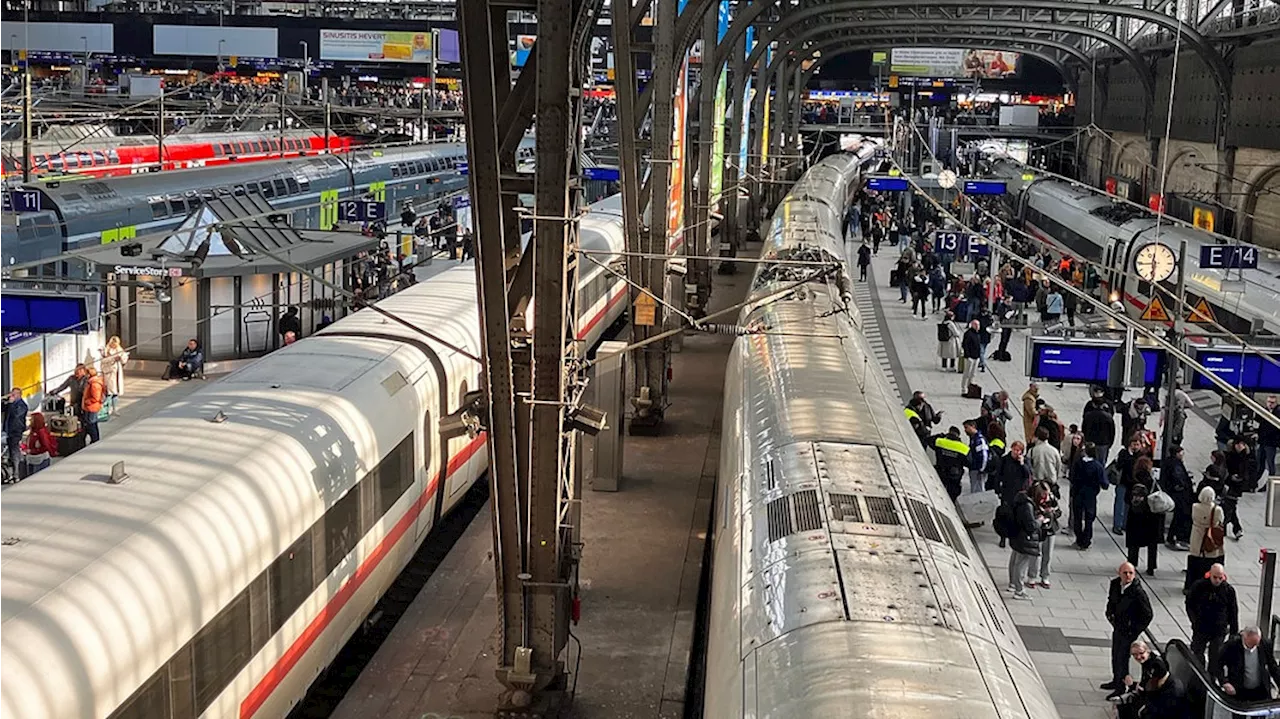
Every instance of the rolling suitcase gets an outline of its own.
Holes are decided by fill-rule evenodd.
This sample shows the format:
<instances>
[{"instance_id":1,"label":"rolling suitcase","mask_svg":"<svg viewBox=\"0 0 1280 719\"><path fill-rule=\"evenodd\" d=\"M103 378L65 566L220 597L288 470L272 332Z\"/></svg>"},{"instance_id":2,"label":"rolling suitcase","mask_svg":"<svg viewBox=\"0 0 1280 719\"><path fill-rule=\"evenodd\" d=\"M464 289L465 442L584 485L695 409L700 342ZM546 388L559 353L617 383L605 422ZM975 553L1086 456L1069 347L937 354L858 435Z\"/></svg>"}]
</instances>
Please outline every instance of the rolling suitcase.
<instances>
[{"instance_id":1,"label":"rolling suitcase","mask_svg":"<svg viewBox=\"0 0 1280 719\"><path fill-rule=\"evenodd\" d=\"M983 395L982 388L978 385L970 383L964 397L970 399L982 399Z\"/></svg>"},{"instance_id":2,"label":"rolling suitcase","mask_svg":"<svg viewBox=\"0 0 1280 719\"><path fill-rule=\"evenodd\" d=\"M57 441L59 457L67 457L84 448L87 442L87 435L83 432L77 431L73 433L56 433L53 435Z\"/></svg>"}]
</instances>

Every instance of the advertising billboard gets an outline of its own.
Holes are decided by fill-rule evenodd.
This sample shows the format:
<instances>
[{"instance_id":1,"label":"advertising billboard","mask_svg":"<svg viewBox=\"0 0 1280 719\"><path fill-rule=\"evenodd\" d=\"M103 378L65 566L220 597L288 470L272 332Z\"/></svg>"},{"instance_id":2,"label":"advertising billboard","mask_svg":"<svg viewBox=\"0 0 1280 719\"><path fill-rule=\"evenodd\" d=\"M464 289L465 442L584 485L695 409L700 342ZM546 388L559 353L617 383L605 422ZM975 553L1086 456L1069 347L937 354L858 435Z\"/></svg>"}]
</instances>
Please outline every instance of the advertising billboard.
<instances>
[{"instance_id":1,"label":"advertising billboard","mask_svg":"<svg viewBox=\"0 0 1280 719\"><path fill-rule=\"evenodd\" d=\"M723 192L723 176L725 145L725 124L727 81L727 68L721 70L718 78L714 100L713 119L714 117L709 201L713 211L719 211L721 196ZM723 40L728 30L730 6L728 0L722 0L718 9L717 41Z\"/></svg>"},{"instance_id":2,"label":"advertising billboard","mask_svg":"<svg viewBox=\"0 0 1280 719\"><path fill-rule=\"evenodd\" d=\"M960 77L993 79L1016 76L1020 60L1019 53L982 49L922 48L895 48L891 50L890 72L897 75L936 77Z\"/></svg>"},{"instance_id":3,"label":"advertising billboard","mask_svg":"<svg viewBox=\"0 0 1280 719\"><path fill-rule=\"evenodd\" d=\"M533 49L537 37L533 35L517 35L515 39L515 48L512 54L512 64L516 67L524 67Z\"/></svg>"},{"instance_id":4,"label":"advertising billboard","mask_svg":"<svg viewBox=\"0 0 1280 719\"><path fill-rule=\"evenodd\" d=\"M338 61L368 61L414 63L429 63L432 59L432 37L429 29L418 32L399 32L323 29L320 32L320 59Z\"/></svg>"},{"instance_id":5,"label":"advertising billboard","mask_svg":"<svg viewBox=\"0 0 1280 719\"><path fill-rule=\"evenodd\" d=\"M22 50L77 53L105 53L110 54L114 52L114 29L111 23L35 22L28 23L7 19L4 22L4 32L0 34L0 47L11 52Z\"/></svg>"},{"instance_id":6,"label":"advertising billboard","mask_svg":"<svg viewBox=\"0 0 1280 719\"><path fill-rule=\"evenodd\" d=\"M738 170L740 181L746 181L745 175L748 164L750 125L750 109L751 105L753 72L748 71L745 79L744 92L740 107L741 125ZM745 50L744 59L749 57L755 45L754 26L747 26L745 36Z\"/></svg>"},{"instance_id":7,"label":"advertising billboard","mask_svg":"<svg viewBox=\"0 0 1280 719\"><path fill-rule=\"evenodd\" d=\"M687 113L687 89L689 60L686 56L676 81L673 109L673 127L668 204L668 251L676 255L684 243L684 204L685 140Z\"/></svg>"},{"instance_id":8,"label":"advertising billboard","mask_svg":"<svg viewBox=\"0 0 1280 719\"><path fill-rule=\"evenodd\" d=\"M153 30L153 50L156 55L198 56L205 57L278 57L277 29L225 26L198 26L154 25Z\"/></svg>"},{"instance_id":9,"label":"advertising billboard","mask_svg":"<svg viewBox=\"0 0 1280 719\"><path fill-rule=\"evenodd\" d=\"M449 29L439 29L437 32L437 47L434 48L437 56L437 60L441 62L460 63L460 48L458 31Z\"/></svg>"}]
</instances>

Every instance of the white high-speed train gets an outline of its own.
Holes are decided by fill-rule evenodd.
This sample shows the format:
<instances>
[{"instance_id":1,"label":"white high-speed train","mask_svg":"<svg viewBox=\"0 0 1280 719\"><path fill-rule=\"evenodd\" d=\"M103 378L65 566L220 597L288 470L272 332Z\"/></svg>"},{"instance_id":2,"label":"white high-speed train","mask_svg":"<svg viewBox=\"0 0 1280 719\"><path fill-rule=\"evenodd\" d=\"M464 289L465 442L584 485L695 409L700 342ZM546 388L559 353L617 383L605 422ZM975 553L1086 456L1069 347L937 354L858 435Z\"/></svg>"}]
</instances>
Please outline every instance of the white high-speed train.
<instances>
[{"instance_id":1,"label":"white high-speed train","mask_svg":"<svg viewBox=\"0 0 1280 719\"><path fill-rule=\"evenodd\" d=\"M2 509L0 660L4 669L0 713L7 719L157 719L203 717L249 719L285 716L353 633L433 528L487 469L486 439L443 435L438 425L480 381L477 361L366 309L216 382L125 430L64 460L4 493ZM378 305L477 357L481 347L474 268L462 265L381 301ZM591 345L626 311L626 284L590 263L580 276L578 338ZM624 244L617 198L596 204L580 224L583 248L621 252ZM123 463L124 482L109 482L115 463Z\"/></svg>"},{"instance_id":2,"label":"white high-speed train","mask_svg":"<svg viewBox=\"0 0 1280 719\"><path fill-rule=\"evenodd\" d=\"M841 219L868 150L827 159L809 171L776 211L763 257L840 263L840 269L771 300L771 295L816 274L813 266L760 265L738 324L761 324L772 333L745 335L736 341L728 363L714 543L704 716L710 719L735 717L953 719L1055 719L1057 712L990 577L863 336L842 239Z\"/></svg>"},{"instance_id":3,"label":"white high-speed train","mask_svg":"<svg viewBox=\"0 0 1280 719\"><path fill-rule=\"evenodd\" d=\"M999 160L993 163L993 174L1006 181L1012 205L1022 228L1056 249L1100 265L1109 301L1121 299L1134 315L1141 313L1150 301L1153 289L1150 283L1140 279L1140 269L1156 277L1173 270L1161 284L1174 295L1177 283L1176 261L1181 241L1187 240L1188 273L1186 285L1191 306L1203 297L1211 306L1217 322L1236 334L1248 335L1257 319L1262 333L1280 335L1280 256L1270 250L1250 248L1257 253L1258 269L1243 271L1244 292L1222 292L1222 281L1241 279L1240 270L1199 269L1201 247L1225 244L1209 233L1162 221L1158 231L1154 213L1109 198L1090 188L1042 176L1030 181L1022 181L1023 166L1008 160Z\"/></svg>"}]
</instances>

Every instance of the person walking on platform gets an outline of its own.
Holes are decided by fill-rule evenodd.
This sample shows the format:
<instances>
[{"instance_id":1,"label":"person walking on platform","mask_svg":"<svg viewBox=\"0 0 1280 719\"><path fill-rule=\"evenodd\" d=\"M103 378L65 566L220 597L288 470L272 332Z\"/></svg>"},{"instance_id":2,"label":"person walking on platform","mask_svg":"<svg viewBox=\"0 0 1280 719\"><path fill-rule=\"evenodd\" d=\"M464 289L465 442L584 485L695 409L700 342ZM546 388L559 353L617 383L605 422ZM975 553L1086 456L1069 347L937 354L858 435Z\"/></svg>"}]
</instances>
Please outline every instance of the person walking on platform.
<instances>
[{"instance_id":1,"label":"person walking on platform","mask_svg":"<svg viewBox=\"0 0 1280 719\"><path fill-rule=\"evenodd\" d=\"M1206 647L1208 651L1208 660L1205 666L1212 667L1217 661L1227 637L1235 635L1239 631L1238 612L1238 601L1234 587L1229 582L1224 567L1216 563L1211 566L1208 576L1199 578L1193 582L1185 600L1185 606L1192 630L1191 652L1204 663Z\"/></svg>"},{"instance_id":2,"label":"person walking on platform","mask_svg":"<svg viewBox=\"0 0 1280 719\"><path fill-rule=\"evenodd\" d=\"M1033 481L1041 481L1056 489L1062 460L1060 451L1050 440L1048 429L1042 426L1036 429L1034 444L1028 449L1028 457L1031 467Z\"/></svg>"},{"instance_id":3,"label":"person walking on platform","mask_svg":"<svg viewBox=\"0 0 1280 719\"><path fill-rule=\"evenodd\" d=\"M937 326L937 339L939 344L938 353L944 371L957 371L957 362L961 356L961 333L954 320L954 315L951 311L947 311L943 320Z\"/></svg>"},{"instance_id":4,"label":"person walking on platform","mask_svg":"<svg viewBox=\"0 0 1280 719\"><path fill-rule=\"evenodd\" d=\"M1140 552L1144 547L1147 551L1146 575L1154 577L1158 561L1158 547L1164 535L1163 514L1153 511L1148 500L1149 495L1156 492L1151 459L1144 455L1136 458L1133 472L1134 480L1128 492L1129 508L1126 530L1126 544L1129 563L1137 564Z\"/></svg>"},{"instance_id":5,"label":"person walking on platform","mask_svg":"<svg viewBox=\"0 0 1280 719\"><path fill-rule=\"evenodd\" d=\"M1100 689L1111 690L1108 699L1122 695L1125 685L1124 678L1128 676L1129 654L1132 645L1148 627L1153 618L1153 612L1149 598L1136 576L1136 570L1130 562L1124 562L1118 569L1116 578L1112 579L1109 588L1105 616L1112 627L1111 646L1111 680L1100 685Z\"/></svg>"},{"instance_id":6,"label":"person walking on platform","mask_svg":"<svg viewBox=\"0 0 1280 719\"><path fill-rule=\"evenodd\" d=\"M1280 666L1276 660L1272 643L1263 638L1261 630L1254 625L1241 630L1238 636L1234 637L1224 645L1218 660L1210 667L1211 673L1221 683L1223 692L1243 702L1263 702L1273 699L1272 684L1280 686Z\"/></svg>"},{"instance_id":7,"label":"person walking on platform","mask_svg":"<svg viewBox=\"0 0 1280 719\"><path fill-rule=\"evenodd\" d=\"M1009 562L1009 587L1013 599L1029 600L1024 581L1039 558L1041 542L1043 537L1044 518L1037 515L1036 509L1038 497L1032 497L1048 490L1036 484L1031 488L1031 493L1024 489L1015 496L1009 536L1010 555Z\"/></svg>"},{"instance_id":8,"label":"person walking on platform","mask_svg":"<svg viewBox=\"0 0 1280 719\"><path fill-rule=\"evenodd\" d=\"M923 269L917 266L913 270L910 289L912 302L912 317L916 315L917 309L922 320L926 319L928 314L928 304L930 292L928 278Z\"/></svg>"},{"instance_id":9,"label":"person walking on platform","mask_svg":"<svg viewBox=\"0 0 1280 719\"><path fill-rule=\"evenodd\" d=\"M1113 508L1113 523L1112 530L1114 534L1124 535L1130 505L1127 494L1133 485L1133 472L1134 464L1141 451L1141 442L1135 435L1116 457L1115 464L1119 480L1116 486Z\"/></svg>"},{"instance_id":10,"label":"person walking on platform","mask_svg":"<svg viewBox=\"0 0 1280 719\"><path fill-rule=\"evenodd\" d=\"M1277 447L1280 447L1280 429L1265 420L1260 420L1258 430L1258 466L1265 472L1267 477L1276 475L1276 461ZM1275 395L1269 395L1266 399L1266 406L1268 411L1273 417L1280 418L1280 409Z\"/></svg>"},{"instance_id":11,"label":"person walking on platform","mask_svg":"<svg viewBox=\"0 0 1280 719\"><path fill-rule=\"evenodd\" d=\"M1096 517L1098 494L1108 487L1105 470L1097 457L1097 446L1088 441L1084 447L1083 455L1072 467L1070 478L1072 507L1071 511L1072 527L1075 537L1075 547L1080 550L1088 550L1092 542L1094 521Z\"/></svg>"},{"instance_id":12,"label":"person walking on platform","mask_svg":"<svg viewBox=\"0 0 1280 719\"><path fill-rule=\"evenodd\" d=\"M989 449L985 437L979 428L975 420L967 420L963 423L964 431L969 440L968 465L969 471L970 493L981 493L984 489L985 481L983 475L987 468L989 460Z\"/></svg>"},{"instance_id":13,"label":"person walking on platform","mask_svg":"<svg viewBox=\"0 0 1280 719\"><path fill-rule=\"evenodd\" d=\"M982 344L979 321L972 319L961 340L961 347L963 359L962 395L969 396L971 386L977 386L973 384L981 357ZM981 395L972 398L978 399Z\"/></svg>"},{"instance_id":14,"label":"person walking on platform","mask_svg":"<svg viewBox=\"0 0 1280 719\"><path fill-rule=\"evenodd\" d=\"M82 405L86 432L90 441L94 444L100 442L99 423L99 413L102 409L105 398L105 384L95 368L89 366L88 371L89 379L85 387Z\"/></svg>"},{"instance_id":15,"label":"person walking on platform","mask_svg":"<svg viewBox=\"0 0 1280 719\"><path fill-rule=\"evenodd\" d=\"M946 274L940 265L936 264L929 271L928 279L931 298L931 302L932 312L940 312L947 292L947 287Z\"/></svg>"},{"instance_id":16,"label":"person walking on platform","mask_svg":"<svg viewBox=\"0 0 1280 719\"><path fill-rule=\"evenodd\" d=\"M1045 482L1034 482L1032 495L1034 500L1037 520L1040 524L1041 535L1039 561L1031 564L1025 586L1033 588L1037 586L1046 589L1051 589L1050 577L1054 542L1061 525L1061 512L1053 486Z\"/></svg>"},{"instance_id":17,"label":"person walking on platform","mask_svg":"<svg viewBox=\"0 0 1280 719\"><path fill-rule=\"evenodd\" d=\"M945 435L937 435L931 438L930 445L935 449L935 467L950 497L954 501L962 494L964 473L969 463L970 446L961 439L960 430L953 425Z\"/></svg>"},{"instance_id":18,"label":"person walking on platform","mask_svg":"<svg viewBox=\"0 0 1280 719\"><path fill-rule=\"evenodd\" d=\"M1170 444L1175 445L1181 444L1184 438L1184 433L1188 412L1195 407L1195 403L1186 392L1182 389L1181 385L1176 383L1172 403L1166 408L1162 419L1165 429L1170 435Z\"/></svg>"},{"instance_id":19,"label":"person walking on platform","mask_svg":"<svg viewBox=\"0 0 1280 719\"><path fill-rule=\"evenodd\" d=\"M1025 441L1032 441L1035 436L1035 429L1038 418L1037 404L1039 396L1037 383L1031 382L1021 397L1023 429Z\"/></svg>"},{"instance_id":20,"label":"person walking on platform","mask_svg":"<svg viewBox=\"0 0 1280 719\"><path fill-rule=\"evenodd\" d=\"M915 391L904 409L904 413L916 434L920 438L922 445L928 445L933 426L941 422L943 412L936 411L928 401L923 391Z\"/></svg>"},{"instance_id":21,"label":"person walking on platform","mask_svg":"<svg viewBox=\"0 0 1280 719\"><path fill-rule=\"evenodd\" d=\"M1192 508L1192 526L1184 587L1184 593L1188 593L1195 580L1204 577L1214 563L1221 564L1225 561L1225 515L1223 509L1216 504L1216 494L1213 486L1202 486L1198 495L1198 501Z\"/></svg>"},{"instance_id":22,"label":"person walking on platform","mask_svg":"<svg viewBox=\"0 0 1280 719\"><path fill-rule=\"evenodd\" d=\"M857 251L857 263L860 273L859 281L866 281L868 269L871 263L872 250L864 238Z\"/></svg>"},{"instance_id":23,"label":"person walking on platform","mask_svg":"<svg viewBox=\"0 0 1280 719\"><path fill-rule=\"evenodd\" d=\"M1173 499L1174 504L1167 530L1166 545L1171 549L1178 551L1186 551L1189 546L1192 524L1192 507L1195 501L1193 481L1185 465L1183 448L1176 444L1171 447L1168 455L1165 459L1160 481L1161 488Z\"/></svg>"},{"instance_id":24,"label":"person walking on platform","mask_svg":"<svg viewBox=\"0 0 1280 719\"><path fill-rule=\"evenodd\" d=\"M1096 394L1085 406L1081 423L1081 428L1085 441L1094 443L1097 449L1097 459L1105 467L1108 461L1111 447L1114 443L1116 434L1115 419L1115 414L1110 403L1100 394Z\"/></svg>"}]
</instances>

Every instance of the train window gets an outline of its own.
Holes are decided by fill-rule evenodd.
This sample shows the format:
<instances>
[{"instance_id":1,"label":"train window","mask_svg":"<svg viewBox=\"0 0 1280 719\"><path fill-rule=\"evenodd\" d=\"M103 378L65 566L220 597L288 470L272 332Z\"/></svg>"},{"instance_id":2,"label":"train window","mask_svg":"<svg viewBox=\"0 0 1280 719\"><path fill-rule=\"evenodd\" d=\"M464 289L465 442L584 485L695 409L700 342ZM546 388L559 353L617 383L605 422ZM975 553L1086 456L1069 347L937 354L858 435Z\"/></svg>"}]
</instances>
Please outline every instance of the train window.
<instances>
[{"instance_id":1,"label":"train window","mask_svg":"<svg viewBox=\"0 0 1280 719\"><path fill-rule=\"evenodd\" d=\"M151 201L150 206L153 219L159 219L168 216L169 212L168 205L162 200L157 201Z\"/></svg>"},{"instance_id":2,"label":"train window","mask_svg":"<svg viewBox=\"0 0 1280 719\"><path fill-rule=\"evenodd\" d=\"M225 145L219 143L212 146L214 156L219 157L224 156L224 149Z\"/></svg>"},{"instance_id":3,"label":"train window","mask_svg":"<svg viewBox=\"0 0 1280 719\"><path fill-rule=\"evenodd\" d=\"M316 583L313 573L313 563L311 533L307 532L275 560L269 568L269 609L271 620L271 634L277 632L315 589Z\"/></svg>"},{"instance_id":4,"label":"train window","mask_svg":"<svg viewBox=\"0 0 1280 719\"><path fill-rule=\"evenodd\" d=\"M401 174L399 165L392 165L391 170L391 174L392 178L398 178Z\"/></svg>"},{"instance_id":5,"label":"train window","mask_svg":"<svg viewBox=\"0 0 1280 719\"><path fill-rule=\"evenodd\" d=\"M234 154L234 150L231 144L227 143L220 143L218 147L220 148L222 155L229 155Z\"/></svg>"},{"instance_id":6,"label":"train window","mask_svg":"<svg viewBox=\"0 0 1280 719\"><path fill-rule=\"evenodd\" d=\"M79 157L73 153L71 154L67 154L63 156L63 163L66 168L79 168Z\"/></svg>"},{"instance_id":7,"label":"train window","mask_svg":"<svg viewBox=\"0 0 1280 719\"><path fill-rule=\"evenodd\" d=\"M270 142L271 150L274 152L279 152L281 149L281 147L279 139L271 139Z\"/></svg>"},{"instance_id":8,"label":"train window","mask_svg":"<svg viewBox=\"0 0 1280 719\"><path fill-rule=\"evenodd\" d=\"M61 155L50 155L48 159L48 167L51 169L59 170L63 169L64 161Z\"/></svg>"},{"instance_id":9,"label":"train window","mask_svg":"<svg viewBox=\"0 0 1280 719\"><path fill-rule=\"evenodd\" d=\"M272 184L265 181L260 183L261 193L265 198L274 198L276 194Z\"/></svg>"},{"instance_id":10,"label":"train window","mask_svg":"<svg viewBox=\"0 0 1280 719\"><path fill-rule=\"evenodd\" d=\"M188 213L188 206L187 201L183 198L175 197L170 199L170 208L172 214L184 216Z\"/></svg>"},{"instance_id":11,"label":"train window","mask_svg":"<svg viewBox=\"0 0 1280 719\"><path fill-rule=\"evenodd\" d=\"M330 574L355 547L360 535L360 508L359 501L360 493L357 487L351 490L327 511L324 518L325 536L325 575Z\"/></svg>"},{"instance_id":12,"label":"train window","mask_svg":"<svg viewBox=\"0 0 1280 719\"><path fill-rule=\"evenodd\" d=\"M307 191L309 188L309 178L301 177L297 179L298 186L299 184L300 191Z\"/></svg>"},{"instance_id":13,"label":"train window","mask_svg":"<svg viewBox=\"0 0 1280 719\"><path fill-rule=\"evenodd\" d=\"M249 147L251 152L257 154L262 152L262 147L260 142L256 140L252 140L247 143Z\"/></svg>"},{"instance_id":14,"label":"train window","mask_svg":"<svg viewBox=\"0 0 1280 719\"><path fill-rule=\"evenodd\" d=\"M285 181L289 195L299 194L301 190L299 184L295 178L286 176Z\"/></svg>"},{"instance_id":15,"label":"train window","mask_svg":"<svg viewBox=\"0 0 1280 719\"><path fill-rule=\"evenodd\" d=\"M286 182L282 179L277 178L272 181L276 196L285 196L289 194Z\"/></svg>"},{"instance_id":16,"label":"train window","mask_svg":"<svg viewBox=\"0 0 1280 719\"><path fill-rule=\"evenodd\" d=\"M232 190L232 194L236 196L243 196L247 194L244 185L235 185Z\"/></svg>"},{"instance_id":17,"label":"train window","mask_svg":"<svg viewBox=\"0 0 1280 719\"><path fill-rule=\"evenodd\" d=\"M107 161L106 157L103 152L99 151L92 152L94 164L99 165L105 165Z\"/></svg>"},{"instance_id":18,"label":"train window","mask_svg":"<svg viewBox=\"0 0 1280 719\"><path fill-rule=\"evenodd\" d=\"M169 699L168 695L169 685L163 669L154 675L119 708L109 716L109 719L151 719L155 717L166 717L169 713Z\"/></svg>"},{"instance_id":19,"label":"train window","mask_svg":"<svg viewBox=\"0 0 1280 719\"><path fill-rule=\"evenodd\" d=\"M120 158L118 152L115 150L109 150L107 154L110 164L117 165L115 164L120 164Z\"/></svg>"},{"instance_id":20,"label":"train window","mask_svg":"<svg viewBox=\"0 0 1280 719\"><path fill-rule=\"evenodd\" d=\"M246 150L245 147L245 143L241 142L235 142L231 144L234 150L234 154L239 155L245 154Z\"/></svg>"},{"instance_id":21,"label":"train window","mask_svg":"<svg viewBox=\"0 0 1280 719\"><path fill-rule=\"evenodd\" d=\"M242 592L192 639L192 647L194 670L194 692L196 714L202 713L241 670L252 656L252 647L249 597L247 590Z\"/></svg>"},{"instance_id":22,"label":"train window","mask_svg":"<svg viewBox=\"0 0 1280 719\"><path fill-rule=\"evenodd\" d=\"M377 471L378 498L377 517L385 516L393 506L414 483L413 455L410 434L379 465ZM423 447L425 463L429 465L431 448L430 435L433 428L429 411L424 418L424 443Z\"/></svg>"}]
</instances>

